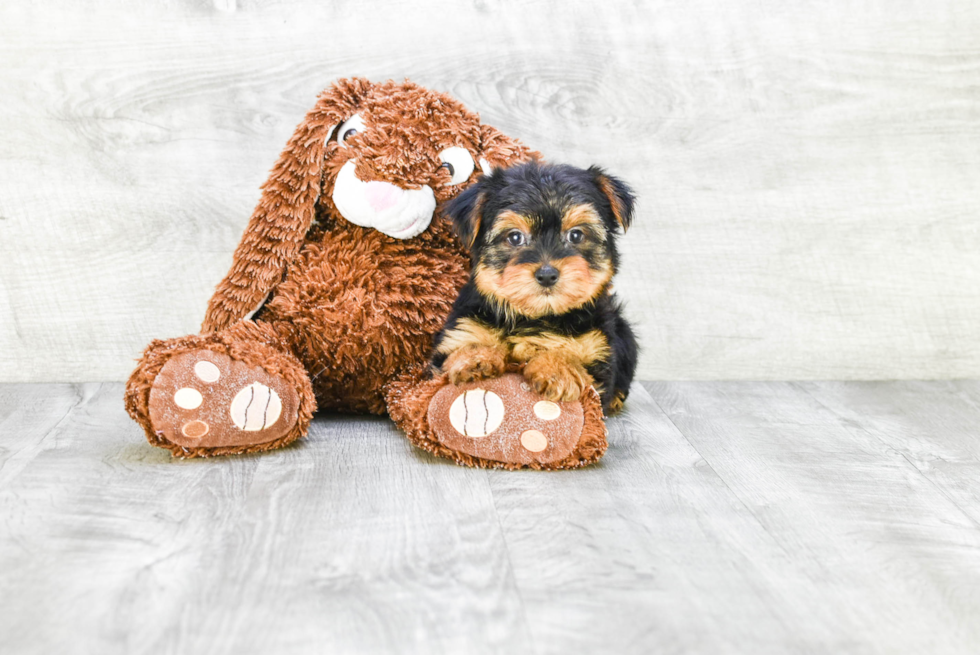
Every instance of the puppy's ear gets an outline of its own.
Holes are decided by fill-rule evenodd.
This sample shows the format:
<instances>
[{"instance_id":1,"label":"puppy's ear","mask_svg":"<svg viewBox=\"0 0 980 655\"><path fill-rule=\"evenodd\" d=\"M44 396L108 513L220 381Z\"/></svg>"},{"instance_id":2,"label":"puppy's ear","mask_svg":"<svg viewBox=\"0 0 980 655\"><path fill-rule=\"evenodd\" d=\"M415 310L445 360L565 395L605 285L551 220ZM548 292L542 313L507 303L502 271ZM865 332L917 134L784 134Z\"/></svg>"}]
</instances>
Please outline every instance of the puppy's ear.
<instances>
[{"instance_id":1,"label":"puppy's ear","mask_svg":"<svg viewBox=\"0 0 980 655\"><path fill-rule=\"evenodd\" d=\"M518 140L505 135L495 128L487 125L480 125L480 155L478 159L478 164L485 175L489 175L494 168L506 168L530 160L537 161L541 159L540 153L531 150Z\"/></svg>"},{"instance_id":2,"label":"puppy's ear","mask_svg":"<svg viewBox=\"0 0 980 655\"><path fill-rule=\"evenodd\" d=\"M613 216L622 229L624 233L628 230L633 220L635 199L631 188L618 178L608 175L600 168L596 166L591 166L588 171L593 175L596 184L600 191L609 201Z\"/></svg>"},{"instance_id":3,"label":"puppy's ear","mask_svg":"<svg viewBox=\"0 0 980 655\"><path fill-rule=\"evenodd\" d=\"M296 129L262 187L262 194L233 257L232 268L219 285L209 302L202 330L206 332L218 331L247 316L257 308L283 278L284 269L297 255L312 224L322 185L325 143L337 125L355 113L359 104L373 86L367 79L341 79L321 94L317 102Z\"/></svg>"},{"instance_id":4,"label":"puppy's ear","mask_svg":"<svg viewBox=\"0 0 980 655\"><path fill-rule=\"evenodd\" d=\"M453 223L455 231L467 249L472 249L479 233L482 221L482 213L486 190L486 176L479 181L468 187L445 206L443 212Z\"/></svg>"}]
</instances>

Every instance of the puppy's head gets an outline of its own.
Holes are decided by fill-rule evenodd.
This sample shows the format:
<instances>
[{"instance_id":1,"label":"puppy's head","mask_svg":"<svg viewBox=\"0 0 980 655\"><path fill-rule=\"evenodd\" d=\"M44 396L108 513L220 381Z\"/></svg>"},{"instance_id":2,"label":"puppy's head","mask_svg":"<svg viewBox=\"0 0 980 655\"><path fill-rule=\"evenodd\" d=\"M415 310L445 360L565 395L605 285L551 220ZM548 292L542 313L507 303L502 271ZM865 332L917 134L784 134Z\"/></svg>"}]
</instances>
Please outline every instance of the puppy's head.
<instances>
[{"instance_id":1,"label":"puppy's head","mask_svg":"<svg viewBox=\"0 0 980 655\"><path fill-rule=\"evenodd\" d=\"M563 165L553 166L533 162L508 169L496 169L463 192L446 207L446 214L452 219L460 237L471 249L474 282L483 295L506 311L533 318L562 314L591 302L603 291L616 271L618 259L615 241L617 230L627 230L632 221L634 198L628 186L596 167L581 169Z\"/></svg>"}]
</instances>

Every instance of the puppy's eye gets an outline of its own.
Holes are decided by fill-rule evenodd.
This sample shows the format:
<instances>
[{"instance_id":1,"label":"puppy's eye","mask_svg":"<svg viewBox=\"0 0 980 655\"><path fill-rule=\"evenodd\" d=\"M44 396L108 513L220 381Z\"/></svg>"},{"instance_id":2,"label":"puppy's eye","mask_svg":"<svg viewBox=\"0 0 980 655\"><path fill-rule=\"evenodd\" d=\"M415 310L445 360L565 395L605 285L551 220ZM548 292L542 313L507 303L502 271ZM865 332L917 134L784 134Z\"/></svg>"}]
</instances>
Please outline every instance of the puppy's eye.
<instances>
[{"instance_id":1,"label":"puppy's eye","mask_svg":"<svg viewBox=\"0 0 980 655\"><path fill-rule=\"evenodd\" d=\"M473 159L469 152L465 148L459 147L451 147L443 150L439 154L439 158L443 162L440 168L444 168L449 171L450 176L449 185L455 185L460 184L468 179L472 173L475 167Z\"/></svg>"},{"instance_id":2,"label":"puppy's eye","mask_svg":"<svg viewBox=\"0 0 980 655\"><path fill-rule=\"evenodd\" d=\"M566 237L569 242L574 245L580 244L584 239L584 233L581 229L577 228L573 228L567 232Z\"/></svg>"},{"instance_id":3,"label":"puppy's eye","mask_svg":"<svg viewBox=\"0 0 980 655\"><path fill-rule=\"evenodd\" d=\"M365 127L364 121L360 115L356 114L340 125L337 131L337 142L342 145L351 137L359 133L364 131Z\"/></svg>"},{"instance_id":4,"label":"puppy's eye","mask_svg":"<svg viewBox=\"0 0 980 655\"><path fill-rule=\"evenodd\" d=\"M523 232L516 230L511 230L506 236L507 242L512 246L516 247L524 245L526 242L526 238Z\"/></svg>"}]
</instances>

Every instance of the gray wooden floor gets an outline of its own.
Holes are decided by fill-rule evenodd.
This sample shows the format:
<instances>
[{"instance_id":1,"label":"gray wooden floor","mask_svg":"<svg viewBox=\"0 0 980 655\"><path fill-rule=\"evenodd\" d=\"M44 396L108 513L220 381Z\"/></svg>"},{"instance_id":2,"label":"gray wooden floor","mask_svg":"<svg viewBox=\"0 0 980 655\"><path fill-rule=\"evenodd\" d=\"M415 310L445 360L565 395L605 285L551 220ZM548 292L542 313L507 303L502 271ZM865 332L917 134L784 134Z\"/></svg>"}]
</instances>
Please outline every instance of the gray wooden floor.
<instances>
[{"instance_id":1,"label":"gray wooden floor","mask_svg":"<svg viewBox=\"0 0 980 655\"><path fill-rule=\"evenodd\" d=\"M560 473L482 471L460 468L413 450L385 418L320 417L306 441L278 453L207 461L171 461L168 453L150 448L122 410L121 384L0 385L0 650L4 653L673 653L978 653L980 645L980 382L876 383L670 383L637 385L625 416L610 422L610 451L599 467Z\"/></svg>"}]
</instances>

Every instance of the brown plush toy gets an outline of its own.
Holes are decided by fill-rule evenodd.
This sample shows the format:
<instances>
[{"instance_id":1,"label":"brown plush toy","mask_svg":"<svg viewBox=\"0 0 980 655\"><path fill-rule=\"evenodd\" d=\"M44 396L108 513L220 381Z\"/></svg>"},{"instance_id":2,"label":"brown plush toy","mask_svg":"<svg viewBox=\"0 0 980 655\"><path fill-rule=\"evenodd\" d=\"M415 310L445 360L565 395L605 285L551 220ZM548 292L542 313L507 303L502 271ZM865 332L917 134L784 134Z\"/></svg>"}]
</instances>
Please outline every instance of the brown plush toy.
<instances>
[{"instance_id":1,"label":"brown plush toy","mask_svg":"<svg viewBox=\"0 0 980 655\"><path fill-rule=\"evenodd\" d=\"M379 414L387 411L417 446L465 465L495 467L569 468L595 462L607 447L601 409L594 391L573 404L542 401L516 374L456 388L443 378L430 379L426 364L434 334L440 329L467 274L469 259L447 220L439 215L440 206L492 167L505 167L539 155L488 125L454 99L408 82L375 84L363 79L344 79L325 91L292 136L264 185L261 199L235 252L232 268L211 298L201 334L150 343L129 380L125 396L127 411L144 428L149 442L183 458L261 451L283 446L304 435L316 409Z\"/></svg>"}]
</instances>

